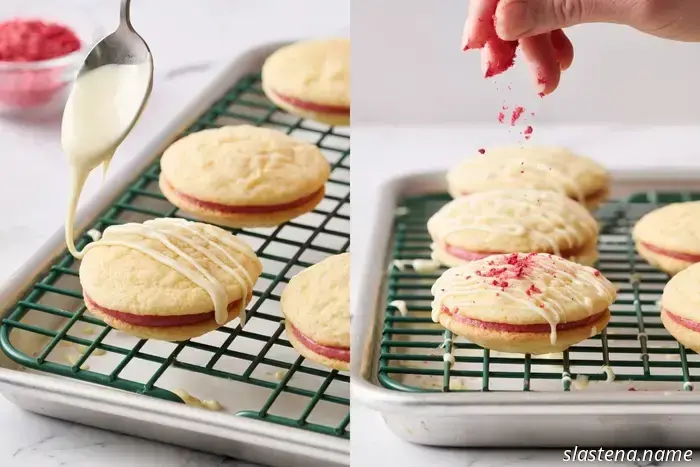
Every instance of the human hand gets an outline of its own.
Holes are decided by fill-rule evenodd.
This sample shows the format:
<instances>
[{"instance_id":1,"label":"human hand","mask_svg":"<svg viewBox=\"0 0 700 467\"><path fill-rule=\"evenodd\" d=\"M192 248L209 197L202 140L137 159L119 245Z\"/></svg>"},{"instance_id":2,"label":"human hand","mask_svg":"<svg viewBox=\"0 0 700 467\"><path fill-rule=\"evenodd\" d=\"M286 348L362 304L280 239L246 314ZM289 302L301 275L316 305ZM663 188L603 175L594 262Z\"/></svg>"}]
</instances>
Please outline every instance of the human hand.
<instances>
[{"instance_id":1,"label":"human hand","mask_svg":"<svg viewBox=\"0 0 700 467\"><path fill-rule=\"evenodd\" d=\"M516 46L520 46L522 53L532 72L540 95L549 94L557 88L562 71L568 69L573 60L574 53L573 46L562 29L576 24L603 22L627 25L649 34L668 39L683 41L700 42L700 0L471 0L463 38L464 49L481 49L483 70L486 77L494 76L509 68L514 58Z\"/></svg>"}]
</instances>

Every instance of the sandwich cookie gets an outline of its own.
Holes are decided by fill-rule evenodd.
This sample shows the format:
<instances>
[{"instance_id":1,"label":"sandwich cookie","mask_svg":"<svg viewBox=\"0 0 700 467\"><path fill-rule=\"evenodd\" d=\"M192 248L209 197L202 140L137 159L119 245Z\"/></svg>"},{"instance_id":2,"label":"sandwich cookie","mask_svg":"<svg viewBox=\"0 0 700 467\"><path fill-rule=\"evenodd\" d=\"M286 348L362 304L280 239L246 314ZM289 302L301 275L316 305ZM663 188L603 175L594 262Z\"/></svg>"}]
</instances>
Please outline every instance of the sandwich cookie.
<instances>
[{"instance_id":1,"label":"sandwich cookie","mask_svg":"<svg viewBox=\"0 0 700 467\"><path fill-rule=\"evenodd\" d=\"M664 289L661 301L661 320L665 328L675 339L686 347L700 353L700 293L697 288L700 280L700 264L695 264L681 271L668 282Z\"/></svg>"},{"instance_id":2,"label":"sandwich cookie","mask_svg":"<svg viewBox=\"0 0 700 467\"><path fill-rule=\"evenodd\" d=\"M286 335L293 347L304 357L331 368L339 370L348 370L350 359L350 319L349 304L350 258L349 252L329 257L294 276L281 294L281 309L285 319Z\"/></svg>"},{"instance_id":3,"label":"sandwich cookie","mask_svg":"<svg viewBox=\"0 0 700 467\"><path fill-rule=\"evenodd\" d=\"M245 324L245 309L252 297L253 287L262 271L262 265L253 251L248 245L227 231L211 225L170 218L160 218L139 224L133 223L109 226L100 239L87 245L80 253L82 259L79 275L87 310L114 328L140 338L170 341L181 341L200 336L223 325L240 316L241 324Z\"/></svg>"},{"instance_id":4,"label":"sandwich cookie","mask_svg":"<svg viewBox=\"0 0 700 467\"><path fill-rule=\"evenodd\" d=\"M531 354L543 354L560 352L598 333L606 327L610 318L609 307L616 298L615 287L595 269L575 263L554 255L533 253L513 253L508 255L493 256L447 270L433 285L432 319L453 332L487 349L504 352Z\"/></svg>"},{"instance_id":5,"label":"sandwich cookie","mask_svg":"<svg viewBox=\"0 0 700 467\"><path fill-rule=\"evenodd\" d=\"M606 200L609 192L609 176L606 170L592 160L575 154L565 148L541 146L514 146L485 149L484 153L468 159L448 172L447 179L449 193L455 198L479 192L497 189L525 188L552 191L556 191L585 205L588 209L593 210Z\"/></svg>"},{"instance_id":6,"label":"sandwich cookie","mask_svg":"<svg viewBox=\"0 0 700 467\"><path fill-rule=\"evenodd\" d=\"M676 274L695 263L700 262L700 201L676 203L655 210L642 217L635 226L632 234L635 241L637 251L647 262L670 275Z\"/></svg>"},{"instance_id":7,"label":"sandwich cookie","mask_svg":"<svg viewBox=\"0 0 700 467\"><path fill-rule=\"evenodd\" d=\"M428 220L427 227L432 239L433 257L447 266L455 266L497 254L516 252L525 253L533 252L554 254L582 264L593 265L597 260L598 224L585 207L558 192L524 189L486 191L452 200Z\"/></svg>"},{"instance_id":8,"label":"sandwich cookie","mask_svg":"<svg viewBox=\"0 0 700 467\"><path fill-rule=\"evenodd\" d=\"M302 41L279 49L266 60L262 68L262 88L268 98L279 107L295 115L331 125L348 125L350 120L350 40L335 38L335 39Z\"/></svg>"},{"instance_id":9,"label":"sandwich cookie","mask_svg":"<svg viewBox=\"0 0 700 467\"><path fill-rule=\"evenodd\" d=\"M172 204L202 220L232 227L268 227L278 225L313 210L325 195L325 184L330 174L330 165L318 147L275 130L243 125L204 130L187 136L172 144L162 156L159 183L161 191Z\"/></svg>"}]
</instances>

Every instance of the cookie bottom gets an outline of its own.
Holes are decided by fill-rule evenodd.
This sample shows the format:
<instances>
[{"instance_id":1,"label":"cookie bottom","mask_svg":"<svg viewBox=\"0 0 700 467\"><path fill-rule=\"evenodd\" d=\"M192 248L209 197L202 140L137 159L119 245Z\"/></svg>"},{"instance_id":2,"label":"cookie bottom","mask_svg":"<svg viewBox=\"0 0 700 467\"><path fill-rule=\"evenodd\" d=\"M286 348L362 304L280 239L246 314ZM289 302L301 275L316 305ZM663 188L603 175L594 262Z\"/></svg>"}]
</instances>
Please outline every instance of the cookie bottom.
<instances>
[{"instance_id":1,"label":"cookie bottom","mask_svg":"<svg viewBox=\"0 0 700 467\"><path fill-rule=\"evenodd\" d=\"M199 337L222 326L213 319L192 325L159 327L134 325L115 318L110 315L103 312L97 308L90 302L86 300L85 304L88 311L95 316L113 328L133 336L143 339L151 339L172 342L176 342L185 341L189 339ZM234 306L228 313L227 323L238 317L240 308ZM251 297L246 299L246 305L250 302Z\"/></svg>"},{"instance_id":2,"label":"cookie bottom","mask_svg":"<svg viewBox=\"0 0 700 467\"><path fill-rule=\"evenodd\" d=\"M285 323L285 329L288 340L299 354L308 359L315 362L336 370L343 371L348 371L350 366L349 362L341 361L343 360L333 359L317 353L303 344L296 336L292 324L287 320Z\"/></svg>"},{"instance_id":3,"label":"cookie bottom","mask_svg":"<svg viewBox=\"0 0 700 467\"><path fill-rule=\"evenodd\" d=\"M325 195L325 186L321 187L313 197L301 205L282 210L264 213L234 213L218 211L201 206L181 196L161 175L159 179L159 187L164 196L174 205L203 221L235 228L252 227L273 227L312 211L323 199Z\"/></svg>"},{"instance_id":4,"label":"cookie bottom","mask_svg":"<svg viewBox=\"0 0 700 467\"><path fill-rule=\"evenodd\" d=\"M674 319L667 310L662 309L661 314L661 319L662 323L666 329L676 340L687 348L691 349L700 354L700 332L691 329L678 322L678 318Z\"/></svg>"},{"instance_id":5,"label":"cookie bottom","mask_svg":"<svg viewBox=\"0 0 700 467\"><path fill-rule=\"evenodd\" d=\"M597 246L597 239L594 240L585 245L582 249L569 256L563 256L568 260L587 266L593 266L598 260L599 256ZM469 263L470 261L458 257L451 254L443 248L443 246L439 244L432 244L431 246L433 250L433 258L448 267L454 267ZM495 255L504 253L492 253Z\"/></svg>"},{"instance_id":6,"label":"cookie bottom","mask_svg":"<svg viewBox=\"0 0 700 467\"><path fill-rule=\"evenodd\" d=\"M678 273L697 262L694 262L668 256L652 250L645 246L643 242L637 241L635 245L638 253L651 265L672 276Z\"/></svg>"},{"instance_id":7,"label":"cookie bottom","mask_svg":"<svg viewBox=\"0 0 700 467\"><path fill-rule=\"evenodd\" d=\"M606 309L597 321L577 328L557 331L557 339L553 345L550 340L550 332L516 332L488 329L470 324L462 323L449 314L443 312L439 316L439 322L446 328L458 335L466 338L470 341L490 350L509 353L530 354L536 355L561 352L576 344L581 342L601 332L607 325L610 319L610 312Z\"/></svg>"},{"instance_id":8,"label":"cookie bottom","mask_svg":"<svg viewBox=\"0 0 700 467\"><path fill-rule=\"evenodd\" d=\"M350 112L344 113L327 112L305 109L294 105L282 99L274 92L268 89L263 82L262 88L268 99L278 107L294 115L332 126L348 126L350 123Z\"/></svg>"}]
</instances>

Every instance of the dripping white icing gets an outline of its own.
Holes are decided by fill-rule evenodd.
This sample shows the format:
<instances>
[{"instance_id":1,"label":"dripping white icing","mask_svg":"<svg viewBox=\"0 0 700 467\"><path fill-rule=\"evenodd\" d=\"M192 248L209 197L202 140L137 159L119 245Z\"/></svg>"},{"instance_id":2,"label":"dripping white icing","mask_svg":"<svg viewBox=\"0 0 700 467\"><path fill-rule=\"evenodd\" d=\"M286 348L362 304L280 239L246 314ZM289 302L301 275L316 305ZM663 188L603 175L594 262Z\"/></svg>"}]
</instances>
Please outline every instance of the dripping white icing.
<instances>
[{"instance_id":1,"label":"dripping white icing","mask_svg":"<svg viewBox=\"0 0 700 467\"><path fill-rule=\"evenodd\" d=\"M574 387L579 390L582 390L586 388L589 384L589 377L585 375L577 375L574 381L573 382Z\"/></svg>"},{"instance_id":2,"label":"dripping white icing","mask_svg":"<svg viewBox=\"0 0 700 467\"><path fill-rule=\"evenodd\" d=\"M65 239L68 249L74 257L78 255L74 242L74 224L76 209L81 192L90 173L101 164L103 169L103 177L116 150L129 132L141 113L144 101L152 82L152 67L148 64L133 64L123 65L109 64L84 73L77 78L66 104L61 124L61 140L62 148L68 159L71 169L71 187L65 226Z\"/></svg>"},{"instance_id":3,"label":"dripping white icing","mask_svg":"<svg viewBox=\"0 0 700 467\"><path fill-rule=\"evenodd\" d=\"M88 231L87 234L93 241L99 241L101 238L102 234L99 230L93 229L92 229Z\"/></svg>"},{"instance_id":4,"label":"dripping white icing","mask_svg":"<svg viewBox=\"0 0 700 467\"><path fill-rule=\"evenodd\" d=\"M444 339L444 341L436 348L440 349L448 347L447 346L447 345L452 343L452 339L448 337ZM480 353L478 350L477 353Z\"/></svg>"},{"instance_id":5,"label":"dripping white icing","mask_svg":"<svg viewBox=\"0 0 700 467\"><path fill-rule=\"evenodd\" d=\"M176 389L172 392L181 398L186 405L197 407L213 411L220 411L224 408L218 401L214 400L201 400L193 396L186 391L180 389Z\"/></svg>"},{"instance_id":6,"label":"dripping white icing","mask_svg":"<svg viewBox=\"0 0 700 467\"><path fill-rule=\"evenodd\" d=\"M419 273L429 273L434 272L439 269L440 263L433 260L416 259L412 261L412 266L415 271Z\"/></svg>"},{"instance_id":7,"label":"dripping white icing","mask_svg":"<svg viewBox=\"0 0 700 467\"><path fill-rule=\"evenodd\" d=\"M228 318L228 306L230 302L225 286L218 280L198 261L173 243L173 239L179 240L206 257L219 268L234 278L240 286L242 291L239 308L241 325L245 324L246 297L251 293L254 281L244 266L223 248L222 244L231 248L255 261L255 255L248 247L225 235L215 235L209 231L197 228L194 223L181 219L161 218L147 221L142 224L131 223L111 226L106 229L102 238L98 241L88 244L76 257L81 258L92 249L107 246L121 246L137 250L181 274L207 292L213 302L216 322L221 325L225 324ZM168 250L174 253L180 261L171 258L147 246L145 239L157 240ZM189 237L196 237L205 241L209 248L204 247L192 241Z\"/></svg>"},{"instance_id":8,"label":"dripping white icing","mask_svg":"<svg viewBox=\"0 0 700 467\"><path fill-rule=\"evenodd\" d=\"M400 271L404 272L406 268L406 264L407 264L405 260L394 260L391 265Z\"/></svg>"},{"instance_id":9,"label":"dripping white icing","mask_svg":"<svg viewBox=\"0 0 700 467\"><path fill-rule=\"evenodd\" d=\"M390 301L389 305L394 307L399 311L402 316L407 316L408 314L408 310L406 304L406 302L402 300L395 300L391 302Z\"/></svg>"},{"instance_id":10,"label":"dripping white icing","mask_svg":"<svg viewBox=\"0 0 700 467\"><path fill-rule=\"evenodd\" d=\"M487 234L487 240L497 234L519 237L527 235L531 237L533 251L550 251L557 255L561 254L559 240L564 243L566 249L580 248L596 236L598 232L598 224L585 208L556 193L525 189L481 192L453 200L442 208L428 223L428 229L437 241L444 245L450 245L449 237L456 233L468 231L480 231Z\"/></svg>"},{"instance_id":11,"label":"dripping white icing","mask_svg":"<svg viewBox=\"0 0 700 467\"><path fill-rule=\"evenodd\" d=\"M604 365L602 366L602 370L606 375L606 382L610 383L614 381L615 379L615 375L612 369L609 365Z\"/></svg>"},{"instance_id":12,"label":"dripping white icing","mask_svg":"<svg viewBox=\"0 0 700 467\"><path fill-rule=\"evenodd\" d=\"M569 373L567 372L563 372L562 375L562 382L567 382L571 383L572 379Z\"/></svg>"},{"instance_id":13,"label":"dripping white icing","mask_svg":"<svg viewBox=\"0 0 700 467\"><path fill-rule=\"evenodd\" d=\"M449 363L451 368L455 363L455 359L454 355L450 352L449 353L445 353L443 356L443 361L447 363L448 361Z\"/></svg>"},{"instance_id":14,"label":"dripping white icing","mask_svg":"<svg viewBox=\"0 0 700 467\"><path fill-rule=\"evenodd\" d=\"M492 310L495 302L505 312L520 312L527 310L534 312L550 325L550 342L555 345L557 337L556 325L563 321L565 305L573 301L580 307L585 307L590 315L603 310L596 310L591 296L596 295L599 303L603 300L612 303L616 296L613 285L601 275L597 275L594 269L569 262L556 256L535 253L528 262L528 271L520 278L512 278L508 275L508 287L504 288L492 284L495 278L481 276L477 273L495 268L505 268L504 275L515 272L515 266L507 263L508 255L494 256L449 269L436 281L431 290L434 297L431 316L434 322L438 322L444 305L451 310L457 309L468 317L480 312L486 313ZM528 294L528 289L532 284L539 289L540 293ZM529 255L518 254L519 262Z\"/></svg>"}]
</instances>

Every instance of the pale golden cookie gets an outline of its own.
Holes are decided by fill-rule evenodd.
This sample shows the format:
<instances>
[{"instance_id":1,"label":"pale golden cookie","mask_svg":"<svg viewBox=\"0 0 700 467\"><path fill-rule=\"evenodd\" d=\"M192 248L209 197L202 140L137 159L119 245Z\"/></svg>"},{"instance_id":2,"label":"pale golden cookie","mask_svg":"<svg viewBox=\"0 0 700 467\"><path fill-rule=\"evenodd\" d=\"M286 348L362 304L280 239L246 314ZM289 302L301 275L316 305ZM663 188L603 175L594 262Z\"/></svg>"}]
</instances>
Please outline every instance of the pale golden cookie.
<instances>
[{"instance_id":1,"label":"pale golden cookie","mask_svg":"<svg viewBox=\"0 0 700 467\"><path fill-rule=\"evenodd\" d=\"M575 344L595 335L605 328L610 318L609 307L617 297L615 287L595 269L568 261L555 255L514 253L493 256L447 270L433 286L432 318L454 333L488 349L505 352L540 354L560 352Z\"/></svg>"},{"instance_id":2,"label":"pale golden cookie","mask_svg":"<svg viewBox=\"0 0 700 467\"><path fill-rule=\"evenodd\" d=\"M700 201L671 204L648 213L639 220L632 231L638 253L652 265L671 275L676 274L691 265L700 261Z\"/></svg>"},{"instance_id":3,"label":"pale golden cookie","mask_svg":"<svg viewBox=\"0 0 700 467\"><path fill-rule=\"evenodd\" d=\"M681 271L668 282L664 289L661 301L661 321L670 334L686 347L700 353L700 290L698 286L700 282L700 264L695 264Z\"/></svg>"},{"instance_id":4,"label":"pale golden cookie","mask_svg":"<svg viewBox=\"0 0 700 467\"><path fill-rule=\"evenodd\" d=\"M514 145L486 149L484 154L469 158L448 172L447 177L449 193L455 198L473 193L496 189L526 188L559 192L583 204L590 210L597 208L607 198L609 190L609 176L606 170L590 159L577 155L565 148L529 145L525 146Z\"/></svg>"},{"instance_id":5,"label":"pale golden cookie","mask_svg":"<svg viewBox=\"0 0 700 467\"><path fill-rule=\"evenodd\" d=\"M279 107L295 115L331 125L348 125L350 117L350 41L346 39L336 39L302 41L279 49L266 60L262 69L262 88L269 99Z\"/></svg>"},{"instance_id":6,"label":"pale golden cookie","mask_svg":"<svg viewBox=\"0 0 700 467\"><path fill-rule=\"evenodd\" d=\"M350 327L349 297L350 265L350 253L331 256L299 273L291 279L281 296L281 308L286 320L286 334L292 344L299 353L312 360L335 369L344 370L349 369Z\"/></svg>"},{"instance_id":7,"label":"pale golden cookie","mask_svg":"<svg viewBox=\"0 0 700 467\"><path fill-rule=\"evenodd\" d=\"M311 211L323 200L326 182L330 174L330 165L318 147L271 129L242 125L210 129L191 134L172 144L162 156L159 183L162 192L171 203L198 218L211 222L234 227L264 227L275 226Z\"/></svg>"},{"instance_id":8,"label":"pale golden cookie","mask_svg":"<svg viewBox=\"0 0 700 467\"><path fill-rule=\"evenodd\" d=\"M557 192L525 189L494 190L477 193L452 200L428 220L427 227L432 239L433 257L447 266L456 266L494 254L517 252L552 253L582 264L593 265L597 260L598 224L584 206Z\"/></svg>"},{"instance_id":9,"label":"pale golden cookie","mask_svg":"<svg viewBox=\"0 0 700 467\"><path fill-rule=\"evenodd\" d=\"M262 271L262 265L252 250L247 244L225 230L210 225L175 219L156 219L142 224L115 225L106 229L101 239L88 245L79 270L80 281L88 310L115 328L139 337L175 341L196 337L217 328L238 316L252 298L253 287ZM221 304L221 322L217 322L216 303Z\"/></svg>"}]
</instances>

